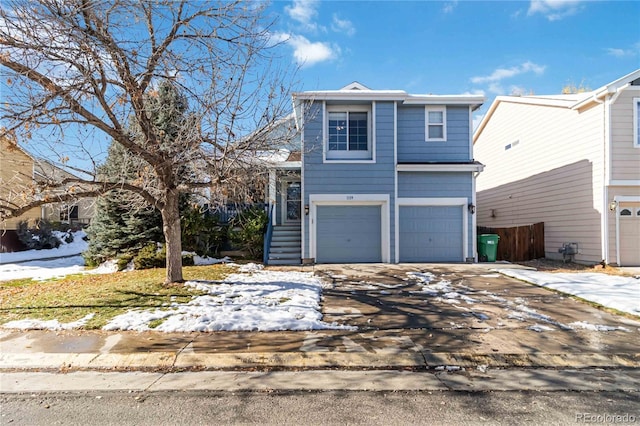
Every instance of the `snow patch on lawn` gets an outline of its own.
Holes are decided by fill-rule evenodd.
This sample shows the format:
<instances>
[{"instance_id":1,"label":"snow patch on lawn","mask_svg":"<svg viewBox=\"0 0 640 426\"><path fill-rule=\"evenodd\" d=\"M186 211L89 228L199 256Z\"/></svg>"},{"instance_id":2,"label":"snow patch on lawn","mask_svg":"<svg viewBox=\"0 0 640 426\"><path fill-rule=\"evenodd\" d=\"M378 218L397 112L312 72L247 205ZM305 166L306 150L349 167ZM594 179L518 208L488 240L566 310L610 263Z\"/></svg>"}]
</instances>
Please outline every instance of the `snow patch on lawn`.
<instances>
[{"instance_id":1,"label":"snow patch on lawn","mask_svg":"<svg viewBox=\"0 0 640 426\"><path fill-rule=\"evenodd\" d=\"M3 324L4 328L28 330L35 329L62 330L72 330L83 326L96 315L92 313L76 321L67 323L61 323L57 320L47 320L49 321L29 319L13 321Z\"/></svg>"},{"instance_id":2,"label":"snow patch on lawn","mask_svg":"<svg viewBox=\"0 0 640 426\"><path fill-rule=\"evenodd\" d=\"M150 323L156 320L163 320L154 330L166 332L213 331L271 331L294 330L335 329L357 329L353 327L323 322L320 308L321 280L311 273L301 272L263 271L261 265L249 264L241 268L250 272L231 274L222 282L190 281L185 284L208 293L185 304L173 303L168 309L144 310L133 310L112 319L103 329L108 330L133 330L140 331L151 330Z\"/></svg>"}]
</instances>

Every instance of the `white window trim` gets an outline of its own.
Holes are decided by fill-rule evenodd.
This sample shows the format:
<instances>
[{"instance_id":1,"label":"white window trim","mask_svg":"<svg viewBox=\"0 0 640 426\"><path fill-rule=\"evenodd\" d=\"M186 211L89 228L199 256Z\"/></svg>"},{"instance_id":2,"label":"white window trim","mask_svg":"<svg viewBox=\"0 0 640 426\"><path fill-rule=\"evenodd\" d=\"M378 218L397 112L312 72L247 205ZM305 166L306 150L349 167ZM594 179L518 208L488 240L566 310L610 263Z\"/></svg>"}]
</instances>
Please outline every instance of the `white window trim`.
<instances>
[{"instance_id":1,"label":"white window trim","mask_svg":"<svg viewBox=\"0 0 640 426\"><path fill-rule=\"evenodd\" d=\"M374 123L375 111L375 101L370 105L328 105L324 101L323 122L323 163L376 163L375 134L375 127ZM332 151L337 154L330 154L328 147L328 134L329 136L328 115L329 112L367 112L368 138L368 147L367 151ZM365 156L368 158L357 158L361 156Z\"/></svg>"},{"instance_id":2,"label":"white window trim","mask_svg":"<svg viewBox=\"0 0 640 426\"><path fill-rule=\"evenodd\" d=\"M447 140L447 125L446 106L425 106L425 141L430 142L442 142ZM443 138L429 138L429 112L442 112L443 122L442 124L443 128ZM437 125L439 123L433 123Z\"/></svg>"},{"instance_id":3,"label":"white window trim","mask_svg":"<svg viewBox=\"0 0 640 426\"><path fill-rule=\"evenodd\" d=\"M467 210L468 200L466 197L453 197L451 198L397 198L395 205L395 236L394 234L395 256L394 263L399 263L400 253L400 248L399 215L400 207L407 206L420 206L427 207L431 206L444 207L454 207L458 206L462 209L463 243L462 245L461 262L465 262L467 257L469 236L468 227L468 208Z\"/></svg>"},{"instance_id":4,"label":"white window trim","mask_svg":"<svg viewBox=\"0 0 640 426\"><path fill-rule=\"evenodd\" d=\"M390 263L390 199L389 194L309 194L309 201L310 208L309 217L309 257L315 259L317 251L317 206L320 205L379 205L381 208L381 259L383 263Z\"/></svg>"},{"instance_id":5,"label":"white window trim","mask_svg":"<svg viewBox=\"0 0 640 426\"><path fill-rule=\"evenodd\" d=\"M633 144L634 148L640 148L640 135L638 132L638 128L640 117L638 114L638 108L640 104L640 97L634 97L633 100Z\"/></svg>"}]
</instances>

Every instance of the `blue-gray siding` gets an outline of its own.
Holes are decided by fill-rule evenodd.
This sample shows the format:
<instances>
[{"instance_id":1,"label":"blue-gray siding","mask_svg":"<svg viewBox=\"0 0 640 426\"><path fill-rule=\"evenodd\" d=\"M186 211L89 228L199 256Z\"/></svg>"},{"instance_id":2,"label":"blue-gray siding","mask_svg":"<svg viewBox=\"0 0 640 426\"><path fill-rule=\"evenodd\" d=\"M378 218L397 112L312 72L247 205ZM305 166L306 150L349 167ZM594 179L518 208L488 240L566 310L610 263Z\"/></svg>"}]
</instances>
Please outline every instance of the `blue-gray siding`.
<instances>
[{"instance_id":1,"label":"blue-gray siding","mask_svg":"<svg viewBox=\"0 0 640 426\"><path fill-rule=\"evenodd\" d=\"M316 262L321 263L346 263L369 262L381 262L381 206L317 206L317 227Z\"/></svg>"},{"instance_id":2,"label":"blue-gray siding","mask_svg":"<svg viewBox=\"0 0 640 426\"><path fill-rule=\"evenodd\" d=\"M304 204L309 206L309 194L388 194L390 202L390 236L390 257L395 260L395 182L394 135L397 135L397 163L469 162L473 158L470 149L469 108L465 106L447 106L447 140L443 142L425 142L425 106L397 106L397 125L394 121L394 111L396 107L393 102L375 102L373 124L375 128L375 163L323 163L323 127L322 102L315 102L305 116L303 148ZM473 199L473 173L445 172L400 172L398 176L398 196L405 198L467 198L470 203ZM459 250L454 261L461 261L463 227L460 215L455 232L458 247L449 247L445 241L439 250L450 258L448 251ZM305 216L303 257L310 257L309 232L311 228L309 216ZM472 216L468 215L467 231L469 252L465 255L471 258L473 243ZM413 244L408 238L400 245L408 244L405 248L406 254L412 245L422 250L415 237ZM319 227L324 225L317 223L317 244L321 239ZM424 214L424 207L419 207L415 214ZM316 258L320 257L320 246L316 245ZM454 209L461 215L462 206ZM447 212L448 206L439 210ZM328 240L321 243L334 244ZM408 211L405 207L401 207L401 211ZM318 206L322 209L327 206Z\"/></svg>"},{"instance_id":3,"label":"blue-gray siding","mask_svg":"<svg viewBox=\"0 0 640 426\"><path fill-rule=\"evenodd\" d=\"M322 107L321 103L314 103L306 115L311 118L305 123L304 132L304 185L305 197L304 204L309 204L309 194L389 194L391 206L394 202L395 189L394 180L395 171L394 154L394 102L376 102L374 122L376 138L376 163L323 163L322 141L323 141ZM303 257L308 257L309 249L309 228L308 217L306 215L305 240ZM391 208L391 215L390 238L395 232L393 225L395 220L393 216L393 208ZM390 256L394 256L392 244Z\"/></svg>"},{"instance_id":4,"label":"blue-gray siding","mask_svg":"<svg viewBox=\"0 0 640 426\"><path fill-rule=\"evenodd\" d=\"M458 262L464 260L462 254L463 246L462 219L463 215L461 206L442 207L428 206L400 206L399 211L399 250L400 262L448 262L453 261Z\"/></svg>"},{"instance_id":5,"label":"blue-gray siding","mask_svg":"<svg viewBox=\"0 0 640 426\"><path fill-rule=\"evenodd\" d=\"M447 106L446 111L447 141L442 142L425 142L425 106L398 106L398 163L417 162L466 162L471 160L470 145L469 116L469 108L465 106Z\"/></svg>"}]
</instances>

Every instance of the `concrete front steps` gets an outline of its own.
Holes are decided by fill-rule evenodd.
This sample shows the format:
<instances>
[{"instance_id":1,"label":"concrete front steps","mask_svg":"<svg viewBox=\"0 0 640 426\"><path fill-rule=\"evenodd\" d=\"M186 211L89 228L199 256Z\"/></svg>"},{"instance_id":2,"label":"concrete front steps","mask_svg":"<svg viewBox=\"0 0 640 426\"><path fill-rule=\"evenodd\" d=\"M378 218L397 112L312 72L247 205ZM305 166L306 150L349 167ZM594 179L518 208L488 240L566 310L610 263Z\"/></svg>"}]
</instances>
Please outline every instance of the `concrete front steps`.
<instances>
[{"instance_id":1,"label":"concrete front steps","mask_svg":"<svg viewBox=\"0 0 640 426\"><path fill-rule=\"evenodd\" d=\"M268 265L301 265L301 228L298 223L297 225L274 225L269 255Z\"/></svg>"}]
</instances>

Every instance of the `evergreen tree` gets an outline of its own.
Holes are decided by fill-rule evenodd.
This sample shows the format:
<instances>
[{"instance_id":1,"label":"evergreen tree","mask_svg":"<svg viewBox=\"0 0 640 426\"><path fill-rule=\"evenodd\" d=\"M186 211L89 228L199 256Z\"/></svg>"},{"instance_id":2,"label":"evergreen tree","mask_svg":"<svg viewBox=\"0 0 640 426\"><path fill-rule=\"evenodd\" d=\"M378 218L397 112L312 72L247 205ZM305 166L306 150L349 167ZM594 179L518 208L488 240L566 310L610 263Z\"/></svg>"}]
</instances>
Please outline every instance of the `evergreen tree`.
<instances>
[{"instance_id":1,"label":"evergreen tree","mask_svg":"<svg viewBox=\"0 0 640 426\"><path fill-rule=\"evenodd\" d=\"M96 206L96 213L87 232L90 243L85 256L90 264L97 264L109 259L119 257L124 254L134 254L147 245L154 243L164 243L161 212L140 196L129 191L113 190L98 198ZM174 150L176 142L180 136L196 123L187 113L187 102L174 85L167 81L159 83L158 89L145 98L146 112L159 137L161 149ZM113 142L109 149L107 160L99 169L99 178L112 182L123 182L138 181L138 185L144 187L146 180L152 181L151 166L117 143ZM142 130L132 122L129 127L131 137L143 145L145 140ZM189 176L194 170L184 167L176 171L178 182ZM180 199L181 210L189 204L189 194L181 194Z\"/></svg>"},{"instance_id":2,"label":"evergreen tree","mask_svg":"<svg viewBox=\"0 0 640 426\"><path fill-rule=\"evenodd\" d=\"M110 259L117 258L125 254L134 254L146 245L153 243L163 242L161 213L130 192L117 190L113 190L98 198L96 202L96 211L90 226L87 231L89 239L89 246L84 255L89 264L98 264ZM119 144L112 143L106 162L101 168L101 172L108 176L120 174L128 168L129 173L134 173L135 168L131 166L127 153Z\"/></svg>"}]
</instances>

